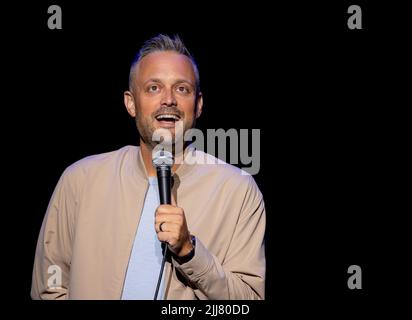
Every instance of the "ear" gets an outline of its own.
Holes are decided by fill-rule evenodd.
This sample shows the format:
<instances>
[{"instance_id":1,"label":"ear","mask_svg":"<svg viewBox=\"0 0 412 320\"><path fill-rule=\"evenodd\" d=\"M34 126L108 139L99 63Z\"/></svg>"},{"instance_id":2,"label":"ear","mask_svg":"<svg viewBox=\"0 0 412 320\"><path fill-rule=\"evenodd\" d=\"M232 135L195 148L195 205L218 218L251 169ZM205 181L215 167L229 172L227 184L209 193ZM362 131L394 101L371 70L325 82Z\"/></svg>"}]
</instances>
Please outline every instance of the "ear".
<instances>
[{"instance_id":1,"label":"ear","mask_svg":"<svg viewBox=\"0 0 412 320\"><path fill-rule=\"evenodd\" d=\"M196 104L197 104L196 107L196 119L199 118L202 112L203 104L203 96L201 92L199 92L199 93Z\"/></svg>"},{"instance_id":2,"label":"ear","mask_svg":"<svg viewBox=\"0 0 412 320\"><path fill-rule=\"evenodd\" d=\"M133 95L130 91L125 91L124 94L124 103L128 113L133 117L137 116L136 115L135 103Z\"/></svg>"}]
</instances>

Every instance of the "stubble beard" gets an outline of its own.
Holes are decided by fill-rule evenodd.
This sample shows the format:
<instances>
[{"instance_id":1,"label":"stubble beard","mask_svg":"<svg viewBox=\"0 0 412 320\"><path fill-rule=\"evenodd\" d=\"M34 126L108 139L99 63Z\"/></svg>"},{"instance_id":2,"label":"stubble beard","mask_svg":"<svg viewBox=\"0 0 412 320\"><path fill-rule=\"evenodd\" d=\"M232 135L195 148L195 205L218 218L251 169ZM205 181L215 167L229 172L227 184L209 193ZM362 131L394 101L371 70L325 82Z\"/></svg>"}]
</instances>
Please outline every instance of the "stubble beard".
<instances>
[{"instance_id":1,"label":"stubble beard","mask_svg":"<svg viewBox=\"0 0 412 320\"><path fill-rule=\"evenodd\" d=\"M152 118L147 118L143 119L136 117L136 125L142 141L152 150L156 148L159 144L159 143L163 145L176 156L176 152L183 151L190 142L184 142L184 135L189 129L194 128L196 122L194 118L190 125L182 120L178 122L183 122L183 124L176 122L175 123L174 129L162 128L163 127L157 128L154 125L155 120ZM157 141L153 139L155 133L161 136L169 136L165 131L169 132L171 137L171 141L166 141L166 139L162 139L161 141Z\"/></svg>"}]
</instances>

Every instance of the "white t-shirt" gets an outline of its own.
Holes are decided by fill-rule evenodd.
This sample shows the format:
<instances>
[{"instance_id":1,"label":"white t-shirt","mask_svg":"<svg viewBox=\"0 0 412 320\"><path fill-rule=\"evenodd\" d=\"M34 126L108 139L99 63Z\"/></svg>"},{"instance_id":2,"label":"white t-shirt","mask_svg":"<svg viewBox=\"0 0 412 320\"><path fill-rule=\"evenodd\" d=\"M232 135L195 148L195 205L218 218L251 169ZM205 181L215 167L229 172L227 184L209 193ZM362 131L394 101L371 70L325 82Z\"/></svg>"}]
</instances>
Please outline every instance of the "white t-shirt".
<instances>
[{"instance_id":1,"label":"white t-shirt","mask_svg":"<svg viewBox=\"0 0 412 320\"><path fill-rule=\"evenodd\" d=\"M153 300L161 267L162 257L162 252L161 243L157 238L154 224L155 216L155 211L160 202L159 197L158 185L156 177L149 177L149 187L146 195L142 213L135 238L134 243L129 262L122 295L122 300ZM164 289L164 272L158 294L158 299L163 299Z\"/></svg>"}]
</instances>

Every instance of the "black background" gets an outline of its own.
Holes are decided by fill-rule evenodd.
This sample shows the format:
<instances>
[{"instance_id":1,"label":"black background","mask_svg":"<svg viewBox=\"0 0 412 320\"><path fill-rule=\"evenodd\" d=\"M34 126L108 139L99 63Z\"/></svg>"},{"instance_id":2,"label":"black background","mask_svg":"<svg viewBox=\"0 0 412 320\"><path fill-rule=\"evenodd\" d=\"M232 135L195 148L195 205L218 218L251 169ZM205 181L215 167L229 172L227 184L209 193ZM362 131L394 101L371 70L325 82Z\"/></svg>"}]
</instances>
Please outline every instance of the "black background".
<instances>
[{"instance_id":1,"label":"black background","mask_svg":"<svg viewBox=\"0 0 412 320\"><path fill-rule=\"evenodd\" d=\"M198 63L204 100L204 112L198 123L200 129L261 128L261 169L255 178L265 198L267 214L266 250L267 260L267 307L313 302L312 307L317 311L333 304L351 310L367 305L379 298L399 293L398 288L403 283L401 246L405 240L402 218L409 211L400 203L407 197L407 180L403 166L408 146L404 141L407 129L405 121L408 104L402 98L409 91L405 27L399 8L368 2L274 3L270 5L258 2L233 3L155 2L129 2L85 3L69 1L47 2L21 5L2 13L13 15L19 11L20 22L7 26L8 53L18 61L8 83L13 86L12 121L4 120L4 125L12 128L6 138L12 162L18 169L10 188L19 205L10 215L15 218L20 242L12 249L19 275L10 295L17 300L29 300L32 266L38 233L49 200L59 176L68 165L88 155L115 150L125 145L138 143L138 133L123 105L123 92L127 87L130 62L144 41L159 33L180 35ZM361 266L363 273L363 290L347 289L347 268L353 264ZM360 4L363 10L363 30L348 30L349 4ZM49 30L47 8L53 4L61 5L63 15L63 30Z\"/></svg>"}]
</instances>

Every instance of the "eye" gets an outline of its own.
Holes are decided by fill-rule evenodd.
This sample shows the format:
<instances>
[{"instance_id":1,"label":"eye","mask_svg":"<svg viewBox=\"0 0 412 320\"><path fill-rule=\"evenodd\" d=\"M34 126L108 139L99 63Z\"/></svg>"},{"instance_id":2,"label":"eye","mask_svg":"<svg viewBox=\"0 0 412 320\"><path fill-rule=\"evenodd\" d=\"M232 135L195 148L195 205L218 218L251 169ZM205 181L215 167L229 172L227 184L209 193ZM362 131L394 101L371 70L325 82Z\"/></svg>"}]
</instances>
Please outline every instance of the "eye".
<instances>
[{"instance_id":1,"label":"eye","mask_svg":"<svg viewBox=\"0 0 412 320\"><path fill-rule=\"evenodd\" d=\"M148 88L148 92L157 92L159 89L158 85L150 85Z\"/></svg>"},{"instance_id":2,"label":"eye","mask_svg":"<svg viewBox=\"0 0 412 320\"><path fill-rule=\"evenodd\" d=\"M190 92L189 88L188 88L185 86L178 86L177 89L178 92L183 93L188 93Z\"/></svg>"}]
</instances>

